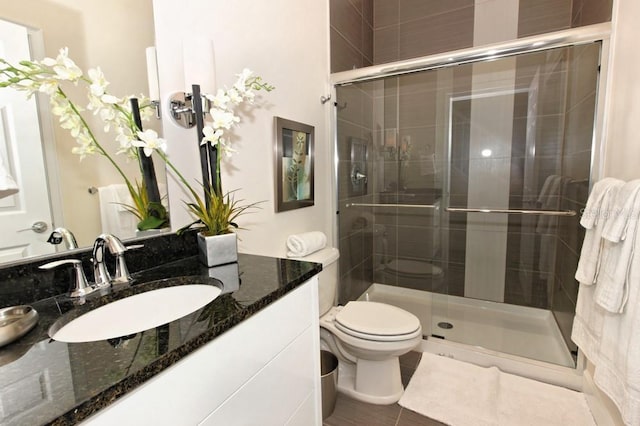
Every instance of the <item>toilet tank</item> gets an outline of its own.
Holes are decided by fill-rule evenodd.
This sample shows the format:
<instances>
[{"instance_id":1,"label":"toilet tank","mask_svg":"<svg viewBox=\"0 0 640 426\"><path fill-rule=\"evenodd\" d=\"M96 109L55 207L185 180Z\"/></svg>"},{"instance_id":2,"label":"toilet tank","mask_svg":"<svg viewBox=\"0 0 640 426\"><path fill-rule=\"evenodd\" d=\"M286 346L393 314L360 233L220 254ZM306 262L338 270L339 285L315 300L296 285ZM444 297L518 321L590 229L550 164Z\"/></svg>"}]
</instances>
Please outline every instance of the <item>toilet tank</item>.
<instances>
[{"instance_id":1,"label":"toilet tank","mask_svg":"<svg viewBox=\"0 0 640 426\"><path fill-rule=\"evenodd\" d=\"M320 316L324 315L330 308L334 306L337 296L337 288L339 277L339 253L338 249L332 247L328 247L302 258L296 258L299 260L313 262L322 264L322 271L318 274L319 286L319 312Z\"/></svg>"}]
</instances>

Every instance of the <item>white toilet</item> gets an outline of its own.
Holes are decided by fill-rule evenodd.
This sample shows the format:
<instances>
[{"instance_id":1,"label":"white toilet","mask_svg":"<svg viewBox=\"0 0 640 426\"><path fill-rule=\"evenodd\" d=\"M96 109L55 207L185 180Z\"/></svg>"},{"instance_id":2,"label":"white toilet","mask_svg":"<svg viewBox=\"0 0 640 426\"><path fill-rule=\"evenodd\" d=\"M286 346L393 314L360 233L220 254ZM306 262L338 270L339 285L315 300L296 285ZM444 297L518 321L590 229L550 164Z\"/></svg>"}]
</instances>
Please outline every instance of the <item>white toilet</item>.
<instances>
[{"instance_id":1,"label":"white toilet","mask_svg":"<svg viewBox=\"0 0 640 426\"><path fill-rule=\"evenodd\" d=\"M321 346L336 355L339 361L339 371L338 390L356 399L373 404L392 404L399 400L404 391L400 374L399 357L417 347L422 339L422 330L418 318L405 310L383 303L359 301L348 302L345 306L335 306L339 276L338 260L339 252L334 248L326 248L300 260L322 263L323 269L319 276L319 305Z\"/></svg>"}]
</instances>

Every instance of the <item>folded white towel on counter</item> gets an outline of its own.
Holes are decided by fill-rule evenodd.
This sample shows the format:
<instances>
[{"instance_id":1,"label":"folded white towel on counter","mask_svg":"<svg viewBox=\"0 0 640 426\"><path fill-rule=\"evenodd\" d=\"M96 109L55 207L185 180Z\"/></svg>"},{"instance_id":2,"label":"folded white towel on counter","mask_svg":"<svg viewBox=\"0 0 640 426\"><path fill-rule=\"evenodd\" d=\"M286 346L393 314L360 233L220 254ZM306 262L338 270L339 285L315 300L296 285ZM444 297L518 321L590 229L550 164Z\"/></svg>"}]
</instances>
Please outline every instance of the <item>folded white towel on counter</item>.
<instances>
[{"instance_id":1,"label":"folded white towel on counter","mask_svg":"<svg viewBox=\"0 0 640 426\"><path fill-rule=\"evenodd\" d=\"M322 249L326 246L327 238L323 232L317 231L312 231L304 233L291 235L287 238L286 246L287 244L287 257L303 257Z\"/></svg>"},{"instance_id":2,"label":"folded white towel on counter","mask_svg":"<svg viewBox=\"0 0 640 426\"><path fill-rule=\"evenodd\" d=\"M606 222L609 217L618 190L624 185L623 181L612 178L605 178L594 184L581 218L580 223L586 230L579 261L575 277L578 282L587 285L596 284L599 269L601 264L603 241L601 237Z\"/></svg>"},{"instance_id":3,"label":"folded white towel on counter","mask_svg":"<svg viewBox=\"0 0 640 426\"><path fill-rule=\"evenodd\" d=\"M627 183L619 189L616 195L613 207L613 216L606 221L602 235L605 240L603 250L603 259L594 296L596 303L604 309L612 313L622 313L628 298L629 290L629 273L633 258L640 210L640 180L635 180Z\"/></svg>"}]
</instances>

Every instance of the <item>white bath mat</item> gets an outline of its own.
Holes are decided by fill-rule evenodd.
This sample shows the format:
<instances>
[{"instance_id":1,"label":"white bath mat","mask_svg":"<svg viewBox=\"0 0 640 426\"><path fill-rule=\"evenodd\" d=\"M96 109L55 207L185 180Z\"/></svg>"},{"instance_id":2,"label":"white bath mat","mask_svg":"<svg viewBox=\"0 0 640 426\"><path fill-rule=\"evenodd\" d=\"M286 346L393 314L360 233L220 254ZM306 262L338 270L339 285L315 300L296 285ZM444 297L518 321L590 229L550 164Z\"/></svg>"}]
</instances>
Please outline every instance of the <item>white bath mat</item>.
<instances>
[{"instance_id":1,"label":"white bath mat","mask_svg":"<svg viewBox=\"0 0 640 426\"><path fill-rule=\"evenodd\" d=\"M486 368L429 353L424 353L419 365L399 402L401 406L452 426L556 426L580 425L585 426L596 426L582 393L528 379L502 372L495 367Z\"/></svg>"}]
</instances>

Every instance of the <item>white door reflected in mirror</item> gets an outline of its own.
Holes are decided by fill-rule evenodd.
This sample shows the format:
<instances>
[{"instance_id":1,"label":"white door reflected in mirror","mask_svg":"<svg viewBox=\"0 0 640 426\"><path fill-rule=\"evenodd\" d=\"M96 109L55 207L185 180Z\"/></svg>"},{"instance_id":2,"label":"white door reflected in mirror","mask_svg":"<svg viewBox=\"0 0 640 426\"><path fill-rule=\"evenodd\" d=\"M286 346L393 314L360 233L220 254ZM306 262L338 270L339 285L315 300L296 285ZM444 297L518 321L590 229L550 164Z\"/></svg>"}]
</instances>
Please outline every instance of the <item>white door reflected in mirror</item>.
<instances>
[{"instance_id":1,"label":"white door reflected in mirror","mask_svg":"<svg viewBox=\"0 0 640 426\"><path fill-rule=\"evenodd\" d=\"M51 224L52 218L39 127L32 124L38 122L38 112L35 98L27 100L23 93L8 89L1 89L0 94L0 156L8 173L13 177L20 191L0 200L0 233L3 237L0 246L0 262L17 260L27 256L54 253L56 248L47 242L48 233L38 231L41 227L32 227L37 223ZM14 62L30 57L28 34L25 27L0 20L0 56Z\"/></svg>"}]
</instances>

